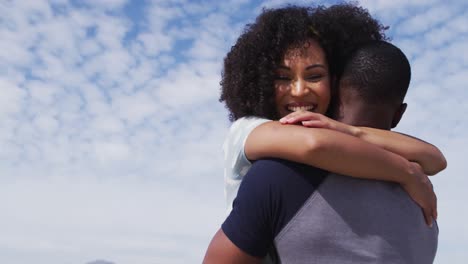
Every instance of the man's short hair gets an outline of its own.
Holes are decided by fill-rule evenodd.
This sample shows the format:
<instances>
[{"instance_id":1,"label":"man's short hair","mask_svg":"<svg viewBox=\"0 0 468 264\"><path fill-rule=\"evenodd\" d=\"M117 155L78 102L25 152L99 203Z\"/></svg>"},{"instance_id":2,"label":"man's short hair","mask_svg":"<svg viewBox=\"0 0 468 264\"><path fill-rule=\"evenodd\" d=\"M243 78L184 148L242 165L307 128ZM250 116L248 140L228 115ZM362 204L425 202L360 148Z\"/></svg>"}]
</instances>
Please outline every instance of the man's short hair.
<instances>
[{"instance_id":1,"label":"man's short hair","mask_svg":"<svg viewBox=\"0 0 468 264\"><path fill-rule=\"evenodd\" d=\"M356 92L365 103L373 105L377 104L394 105L402 103L407 91L410 82L411 74L410 65L407 58L401 50L395 46L385 41L372 41L360 47L352 53L346 63L340 76L340 89L351 89Z\"/></svg>"}]
</instances>

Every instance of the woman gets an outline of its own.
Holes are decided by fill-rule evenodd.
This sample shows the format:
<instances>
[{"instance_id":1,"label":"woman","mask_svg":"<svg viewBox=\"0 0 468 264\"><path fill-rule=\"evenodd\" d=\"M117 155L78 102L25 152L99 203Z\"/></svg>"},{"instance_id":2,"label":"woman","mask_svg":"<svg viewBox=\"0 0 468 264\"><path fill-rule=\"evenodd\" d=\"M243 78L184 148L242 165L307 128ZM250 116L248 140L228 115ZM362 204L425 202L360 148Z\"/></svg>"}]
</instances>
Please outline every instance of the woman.
<instances>
[{"instance_id":1,"label":"woman","mask_svg":"<svg viewBox=\"0 0 468 264\"><path fill-rule=\"evenodd\" d=\"M223 72L221 101L225 102L230 114L230 119L234 121L224 145L225 157L225 185L229 212L241 180L248 170L253 160L269 157L286 159L321 168L332 172L359 178L393 181L401 184L424 210L427 223L432 223L432 218L436 218L435 197L432 203L428 203L427 195L430 191L430 182L419 180L427 178L423 173L434 174L445 168L445 159L438 149L429 144L393 132L368 130L362 128L336 126L339 131L284 125L275 121L297 111L308 111L320 114L326 114L334 93L331 84L348 52L358 45L367 41L385 39L384 28L363 9L349 4L343 4L327 8L319 7L315 9L292 6L273 10L264 10L254 23L247 26L245 30L226 57ZM341 132L359 129L359 138ZM401 140L405 141L404 149L393 143ZM335 159L338 152L341 160Z\"/></svg>"}]
</instances>

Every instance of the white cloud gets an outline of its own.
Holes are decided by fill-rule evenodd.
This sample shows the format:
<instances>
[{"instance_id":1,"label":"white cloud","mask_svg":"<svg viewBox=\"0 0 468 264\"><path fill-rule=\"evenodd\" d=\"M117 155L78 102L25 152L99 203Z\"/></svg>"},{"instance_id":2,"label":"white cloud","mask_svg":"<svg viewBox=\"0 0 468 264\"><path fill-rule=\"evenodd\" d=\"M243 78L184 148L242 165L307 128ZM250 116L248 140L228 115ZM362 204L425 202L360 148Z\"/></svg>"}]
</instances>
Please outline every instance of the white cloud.
<instances>
[{"instance_id":1,"label":"white cloud","mask_svg":"<svg viewBox=\"0 0 468 264\"><path fill-rule=\"evenodd\" d=\"M145 118L148 118L155 114L158 108L159 107L155 104L155 100L148 93L140 91L136 93L127 95L123 94L118 96L113 102L113 109L118 113L121 118L132 125L137 125L144 121Z\"/></svg>"},{"instance_id":2,"label":"white cloud","mask_svg":"<svg viewBox=\"0 0 468 264\"><path fill-rule=\"evenodd\" d=\"M155 92L155 97L161 99L163 104L171 110L176 111L182 107L191 106L198 103L205 103L209 98L211 102L216 101L219 79L218 73L207 72L203 71L203 64L199 65L195 63L191 65L181 65L168 73L166 79L159 82L158 87Z\"/></svg>"},{"instance_id":3,"label":"white cloud","mask_svg":"<svg viewBox=\"0 0 468 264\"><path fill-rule=\"evenodd\" d=\"M452 16L458 11L452 6L448 5L445 3L443 4L435 5L425 12L416 15L400 23L406 26L400 28L401 34L406 34L410 35L413 34L417 34L431 29L443 23L452 18Z\"/></svg>"},{"instance_id":4,"label":"white cloud","mask_svg":"<svg viewBox=\"0 0 468 264\"><path fill-rule=\"evenodd\" d=\"M362 0L358 2L364 7L374 11L381 12L394 12L400 10L408 9L418 7L424 7L431 6L432 4L437 2L437 0L415 0L411 1L399 0L392 1L380 0Z\"/></svg>"},{"instance_id":5,"label":"white cloud","mask_svg":"<svg viewBox=\"0 0 468 264\"><path fill-rule=\"evenodd\" d=\"M2 96L0 96L0 115L3 116L8 114L17 113L21 110L22 102L26 94L26 92L14 84L6 80L0 80L0 88L2 92Z\"/></svg>"},{"instance_id":6,"label":"white cloud","mask_svg":"<svg viewBox=\"0 0 468 264\"><path fill-rule=\"evenodd\" d=\"M161 52L166 51L170 51L172 47L173 43L173 39L162 32L152 32L148 33L144 33L140 34L138 38L143 44L143 48L148 56L155 56L160 54Z\"/></svg>"}]
</instances>

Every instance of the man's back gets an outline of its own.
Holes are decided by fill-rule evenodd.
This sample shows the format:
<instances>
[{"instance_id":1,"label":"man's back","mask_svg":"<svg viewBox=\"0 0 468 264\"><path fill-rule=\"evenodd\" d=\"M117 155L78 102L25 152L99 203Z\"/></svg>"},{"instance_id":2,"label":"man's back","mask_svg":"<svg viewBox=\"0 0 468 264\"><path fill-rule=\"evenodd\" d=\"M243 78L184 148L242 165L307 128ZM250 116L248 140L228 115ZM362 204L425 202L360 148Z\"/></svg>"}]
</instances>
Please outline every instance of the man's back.
<instances>
[{"instance_id":1,"label":"man's back","mask_svg":"<svg viewBox=\"0 0 468 264\"><path fill-rule=\"evenodd\" d=\"M275 238L275 245L282 263L413 263L417 264L432 263L434 259L437 247L438 228L435 224L431 229L426 225L421 210L405 192L396 184L385 182L355 179L331 174L310 197L296 214Z\"/></svg>"}]
</instances>

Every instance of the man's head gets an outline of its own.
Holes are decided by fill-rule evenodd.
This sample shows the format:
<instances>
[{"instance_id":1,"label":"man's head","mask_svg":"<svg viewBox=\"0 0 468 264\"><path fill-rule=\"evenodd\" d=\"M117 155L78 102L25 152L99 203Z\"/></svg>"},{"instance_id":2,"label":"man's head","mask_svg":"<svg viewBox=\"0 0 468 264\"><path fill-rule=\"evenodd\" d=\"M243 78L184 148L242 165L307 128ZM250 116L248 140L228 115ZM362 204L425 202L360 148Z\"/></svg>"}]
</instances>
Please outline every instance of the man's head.
<instances>
[{"instance_id":1,"label":"man's head","mask_svg":"<svg viewBox=\"0 0 468 264\"><path fill-rule=\"evenodd\" d=\"M393 45L384 41L373 41L360 47L351 54L344 66L338 80L338 102L336 110L338 110L335 117L343 122L355 125L375 127L385 129L395 128L406 108L406 104L402 103L409 85L411 75L411 71L409 63L406 57L400 49Z\"/></svg>"}]
</instances>

